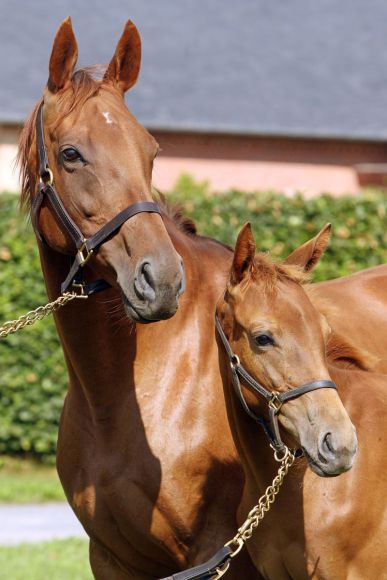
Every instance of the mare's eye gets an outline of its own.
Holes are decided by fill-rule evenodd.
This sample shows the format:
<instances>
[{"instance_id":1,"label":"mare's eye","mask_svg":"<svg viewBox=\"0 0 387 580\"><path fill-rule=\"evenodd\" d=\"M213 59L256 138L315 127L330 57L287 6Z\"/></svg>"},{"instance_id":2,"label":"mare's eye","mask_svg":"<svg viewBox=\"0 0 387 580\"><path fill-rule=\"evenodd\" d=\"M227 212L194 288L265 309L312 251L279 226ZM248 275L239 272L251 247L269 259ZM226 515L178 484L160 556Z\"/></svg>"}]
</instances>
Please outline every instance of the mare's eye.
<instances>
[{"instance_id":1,"label":"mare's eye","mask_svg":"<svg viewBox=\"0 0 387 580\"><path fill-rule=\"evenodd\" d=\"M72 162L80 160L82 160L82 157L80 153L76 149L72 147L64 148L61 152L63 159L68 162Z\"/></svg>"},{"instance_id":2,"label":"mare's eye","mask_svg":"<svg viewBox=\"0 0 387 580\"><path fill-rule=\"evenodd\" d=\"M259 335L254 337L254 340L258 346L263 347L267 346L271 346L274 344L274 340L269 336L265 334L261 334Z\"/></svg>"}]
</instances>

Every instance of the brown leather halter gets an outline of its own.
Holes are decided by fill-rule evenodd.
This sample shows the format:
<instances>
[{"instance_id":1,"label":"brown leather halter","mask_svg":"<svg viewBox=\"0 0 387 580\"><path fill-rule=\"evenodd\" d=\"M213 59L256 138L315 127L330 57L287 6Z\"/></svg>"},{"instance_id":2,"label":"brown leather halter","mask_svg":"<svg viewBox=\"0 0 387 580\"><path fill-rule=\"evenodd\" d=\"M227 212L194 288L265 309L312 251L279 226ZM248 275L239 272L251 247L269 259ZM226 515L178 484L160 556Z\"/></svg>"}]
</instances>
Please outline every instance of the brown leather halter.
<instances>
[{"instance_id":1,"label":"brown leather halter","mask_svg":"<svg viewBox=\"0 0 387 580\"><path fill-rule=\"evenodd\" d=\"M83 280L83 268L94 252L109 238L116 234L124 222L138 213L161 213L157 203L145 201L133 203L109 221L90 237L86 239L65 208L53 184L53 173L49 167L47 151L44 138L43 109L43 102L38 109L36 124L36 133L39 167L39 182L36 195L31 208L31 218L34 230L39 239L44 242L43 237L39 231L38 224L39 212L42 204L45 199L49 202L65 232L70 236L75 245L76 251L73 263L67 276L61 286L61 293L66 292L70 287L79 290L83 295L87 296L111 287L109 283L102 279L87 283Z\"/></svg>"},{"instance_id":2,"label":"brown leather halter","mask_svg":"<svg viewBox=\"0 0 387 580\"><path fill-rule=\"evenodd\" d=\"M273 449L278 453L284 450L285 446L281 439L278 421L278 416L283 404L302 395L311 391L323 388L332 388L337 390L336 384L330 380L316 380L284 392L269 391L252 377L241 364L239 358L233 351L216 314L215 319L216 329L228 356L230 363L233 384L235 392L242 406L246 413L261 425ZM269 423L262 417L258 417L249 407L241 388L240 378L255 393L265 398L268 403L269 409ZM302 449L296 451L299 457L302 453Z\"/></svg>"}]
</instances>

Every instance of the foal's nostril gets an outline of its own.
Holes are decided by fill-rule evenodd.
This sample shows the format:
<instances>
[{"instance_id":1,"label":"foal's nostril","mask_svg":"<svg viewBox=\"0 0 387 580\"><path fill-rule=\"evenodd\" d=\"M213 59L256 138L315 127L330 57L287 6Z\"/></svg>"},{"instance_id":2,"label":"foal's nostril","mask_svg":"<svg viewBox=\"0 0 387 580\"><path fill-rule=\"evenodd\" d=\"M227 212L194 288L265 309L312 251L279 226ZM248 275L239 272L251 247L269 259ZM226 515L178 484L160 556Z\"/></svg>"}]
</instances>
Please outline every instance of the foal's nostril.
<instances>
[{"instance_id":1,"label":"foal's nostril","mask_svg":"<svg viewBox=\"0 0 387 580\"><path fill-rule=\"evenodd\" d=\"M152 268L149 262L144 261L143 263L138 266L134 281L134 287L137 295L141 300L154 301L156 297L155 288L155 283L152 271Z\"/></svg>"}]
</instances>

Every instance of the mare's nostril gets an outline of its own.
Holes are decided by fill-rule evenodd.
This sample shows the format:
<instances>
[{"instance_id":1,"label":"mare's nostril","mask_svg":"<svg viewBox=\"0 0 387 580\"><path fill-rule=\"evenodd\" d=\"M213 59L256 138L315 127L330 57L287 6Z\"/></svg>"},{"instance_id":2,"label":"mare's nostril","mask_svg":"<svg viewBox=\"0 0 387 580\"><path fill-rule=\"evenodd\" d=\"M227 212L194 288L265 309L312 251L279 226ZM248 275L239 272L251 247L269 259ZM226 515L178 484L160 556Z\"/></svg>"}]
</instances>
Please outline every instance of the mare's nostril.
<instances>
[{"instance_id":1,"label":"mare's nostril","mask_svg":"<svg viewBox=\"0 0 387 580\"><path fill-rule=\"evenodd\" d=\"M154 277L153 278L152 268L149 262L145 261L138 266L134 281L134 285L135 291L137 295L140 299L153 302L156 298Z\"/></svg>"},{"instance_id":2,"label":"mare's nostril","mask_svg":"<svg viewBox=\"0 0 387 580\"><path fill-rule=\"evenodd\" d=\"M331 432L327 432L322 439L320 449L318 454L321 461L325 463L329 460L335 458L336 453L336 449L333 440Z\"/></svg>"},{"instance_id":3,"label":"mare's nostril","mask_svg":"<svg viewBox=\"0 0 387 580\"><path fill-rule=\"evenodd\" d=\"M144 285L150 286L150 287L154 288L154 282L151 269L150 264L146 263L142 266L142 272L141 272L143 276Z\"/></svg>"},{"instance_id":4,"label":"mare's nostril","mask_svg":"<svg viewBox=\"0 0 387 580\"><path fill-rule=\"evenodd\" d=\"M181 278L179 286L177 290L177 297L179 297L184 293L185 289L185 272L183 262L181 259Z\"/></svg>"},{"instance_id":5,"label":"mare's nostril","mask_svg":"<svg viewBox=\"0 0 387 580\"><path fill-rule=\"evenodd\" d=\"M329 432L325 435L324 439L324 443L327 449L332 453L336 452L335 451L332 440L332 436Z\"/></svg>"}]
</instances>

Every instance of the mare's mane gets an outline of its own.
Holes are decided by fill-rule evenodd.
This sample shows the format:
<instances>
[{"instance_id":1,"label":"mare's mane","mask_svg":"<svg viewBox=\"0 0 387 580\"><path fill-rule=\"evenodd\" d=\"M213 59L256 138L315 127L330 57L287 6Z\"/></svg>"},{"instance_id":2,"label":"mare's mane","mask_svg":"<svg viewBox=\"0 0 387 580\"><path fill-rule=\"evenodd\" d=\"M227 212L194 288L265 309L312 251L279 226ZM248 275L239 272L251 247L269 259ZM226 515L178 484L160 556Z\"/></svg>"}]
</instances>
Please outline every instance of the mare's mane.
<instances>
[{"instance_id":1,"label":"mare's mane","mask_svg":"<svg viewBox=\"0 0 387 580\"><path fill-rule=\"evenodd\" d=\"M194 237L198 236L197 229L196 225L192 219L187 217L183 214L182 209L178 204L174 204L168 203L164 194L153 188L153 193L154 197L157 197L157 202L161 210L163 215L167 216L177 227L181 231L189 236Z\"/></svg>"},{"instance_id":2,"label":"mare's mane","mask_svg":"<svg viewBox=\"0 0 387 580\"><path fill-rule=\"evenodd\" d=\"M190 218L184 215L181 205L177 203L171 203L166 200L165 195L160 192L153 187L153 193L161 210L162 214L170 219L178 229L188 236L205 242L207 241L226 249L231 253L233 250L230 246L214 238L202 235L197 232L197 228L195 222Z\"/></svg>"}]
</instances>

